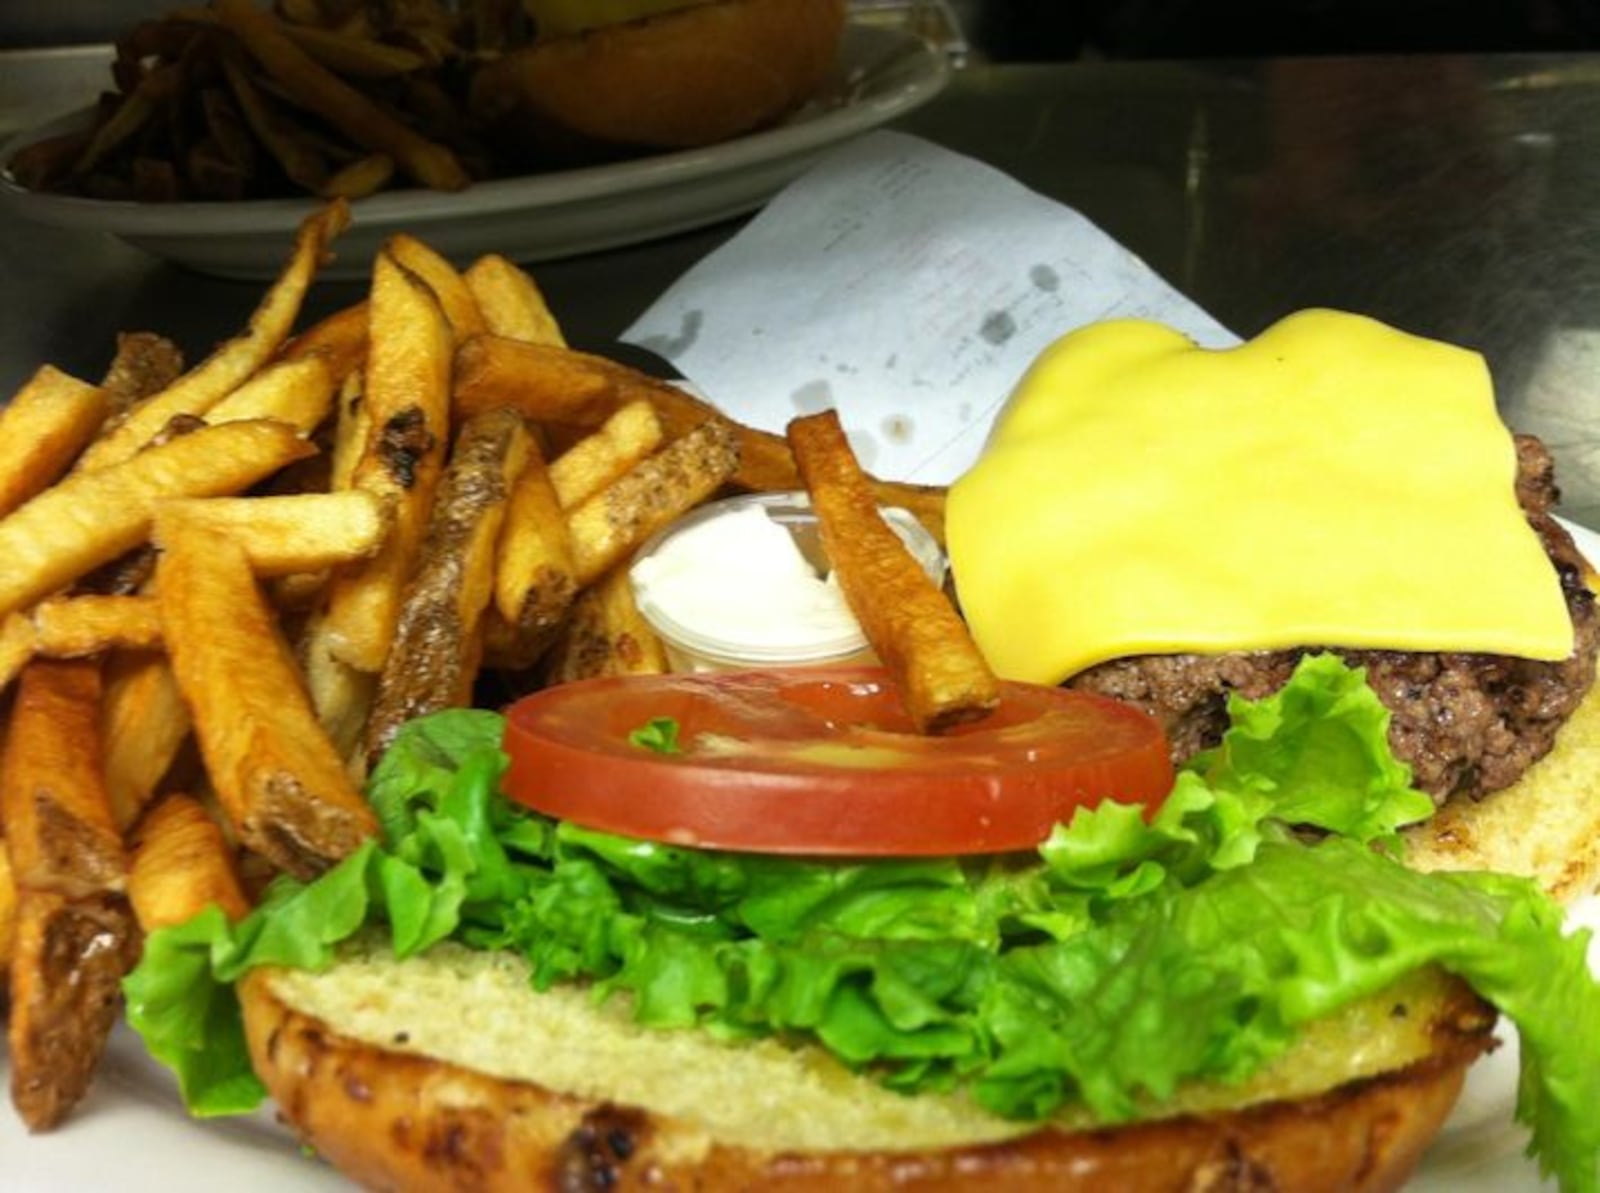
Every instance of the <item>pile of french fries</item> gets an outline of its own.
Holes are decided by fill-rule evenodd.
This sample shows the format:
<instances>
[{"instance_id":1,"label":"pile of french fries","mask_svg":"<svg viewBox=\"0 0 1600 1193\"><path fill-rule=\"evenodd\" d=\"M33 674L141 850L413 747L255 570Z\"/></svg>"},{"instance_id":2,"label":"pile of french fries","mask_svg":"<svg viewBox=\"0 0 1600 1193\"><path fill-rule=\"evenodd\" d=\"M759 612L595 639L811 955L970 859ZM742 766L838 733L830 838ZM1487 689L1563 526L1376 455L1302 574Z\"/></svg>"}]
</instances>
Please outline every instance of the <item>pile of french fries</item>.
<instances>
[{"instance_id":1,"label":"pile of french fries","mask_svg":"<svg viewBox=\"0 0 1600 1193\"><path fill-rule=\"evenodd\" d=\"M740 425L677 386L568 347L533 278L505 259L487 255L461 271L416 238L397 235L375 257L367 299L297 332L305 296L350 215L337 200L303 222L284 266L239 334L187 369L177 347L151 332L123 335L99 384L43 365L0 412L0 969L7 976L13 1104L33 1130L56 1125L85 1091L118 1005L117 986L147 932L215 902L239 916L256 888L239 874L316 876L378 830L360 791L365 774L405 719L472 701L490 676L502 695L591 676L662 672L665 652L633 604L625 567L642 540L701 501L726 491L797 489L801 464L836 477L815 485L819 509L847 541L874 502L905 506L942 534L943 491L867 479L838 432L821 449ZM899 582L850 564L857 587L902 595ZM885 658L920 657L893 644L924 595L883 636ZM929 726L960 718L941 697L927 700ZM948 667L906 665L935 686Z\"/></svg>"},{"instance_id":2,"label":"pile of french fries","mask_svg":"<svg viewBox=\"0 0 1600 1193\"><path fill-rule=\"evenodd\" d=\"M39 141L23 150L9 163L13 176L25 187L116 201L232 200L300 194L357 199L396 184L453 190L503 171L469 111L466 96L473 64L531 40L531 26L520 5L502 0L395 0L377 5L360 0L277 0L271 9L256 7L261 0L216 0L178 8L134 27L117 40L112 75L115 90L103 94L90 127Z\"/></svg>"}]
</instances>

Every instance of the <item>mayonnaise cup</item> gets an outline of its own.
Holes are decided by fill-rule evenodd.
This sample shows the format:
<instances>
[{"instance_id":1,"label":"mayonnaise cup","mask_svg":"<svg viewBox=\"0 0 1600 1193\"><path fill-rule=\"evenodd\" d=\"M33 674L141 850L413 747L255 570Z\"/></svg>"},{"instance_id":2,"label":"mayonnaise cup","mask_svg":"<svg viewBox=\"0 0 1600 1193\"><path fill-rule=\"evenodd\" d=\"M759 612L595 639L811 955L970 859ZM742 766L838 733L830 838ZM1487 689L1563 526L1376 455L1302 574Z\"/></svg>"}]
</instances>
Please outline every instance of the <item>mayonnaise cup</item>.
<instances>
[{"instance_id":1,"label":"mayonnaise cup","mask_svg":"<svg viewBox=\"0 0 1600 1193\"><path fill-rule=\"evenodd\" d=\"M829 570L816 516L804 491L745 495L703 505L661 530L641 547L629 569L637 608L660 637L673 671L696 672L772 667L859 665L877 660ZM946 559L938 543L908 510L884 508L882 514L935 584L943 585Z\"/></svg>"}]
</instances>

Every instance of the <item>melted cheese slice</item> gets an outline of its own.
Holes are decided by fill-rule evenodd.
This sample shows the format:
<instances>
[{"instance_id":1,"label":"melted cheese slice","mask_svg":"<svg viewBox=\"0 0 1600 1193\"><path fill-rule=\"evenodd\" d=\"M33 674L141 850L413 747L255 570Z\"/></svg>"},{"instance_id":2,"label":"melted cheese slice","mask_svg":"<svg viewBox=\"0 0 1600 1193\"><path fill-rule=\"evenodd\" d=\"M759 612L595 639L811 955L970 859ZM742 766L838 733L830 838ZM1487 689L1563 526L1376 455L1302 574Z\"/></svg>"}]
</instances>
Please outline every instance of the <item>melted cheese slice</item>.
<instances>
[{"instance_id":1,"label":"melted cheese slice","mask_svg":"<svg viewBox=\"0 0 1600 1193\"><path fill-rule=\"evenodd\" d=\"M1473 352L1406 334L1364 317L1315 309L1291 316L1239 348L1205 351L1165 326L1130 319L1091 325L1053 344L1023 379L978 463L951 488L947 512L948 547L962 608L990 665L1007 678L1052 684L1099 662L1126 655L1232 651L1305 645L1489 652L1541 659L1564 659L1573 648L1572 628L1555 571L1515 500L1515 445L1497 414L1486 364Z\"/></svg>"}]
</instances>

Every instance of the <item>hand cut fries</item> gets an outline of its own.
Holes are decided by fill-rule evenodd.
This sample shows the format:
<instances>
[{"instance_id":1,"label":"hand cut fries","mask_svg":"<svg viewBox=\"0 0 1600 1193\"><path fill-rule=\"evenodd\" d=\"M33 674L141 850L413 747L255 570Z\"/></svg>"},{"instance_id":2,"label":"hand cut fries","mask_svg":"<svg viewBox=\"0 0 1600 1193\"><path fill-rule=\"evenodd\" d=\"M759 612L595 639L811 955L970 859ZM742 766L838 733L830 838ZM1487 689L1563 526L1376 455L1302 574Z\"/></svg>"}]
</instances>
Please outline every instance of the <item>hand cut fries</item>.
<instances>
[{"instance_id":1,"label":"hand cut fries","mask_svg":"<svg viewBox=\"0 0 1600 1193\"><path fill-rule=\"evenodd\" d=\"M428 140L388 114L370 99L318 63L288 36L271 14L256 7L252 0L216 0L217 14L280 87L299 105L316 113L364 148L389 155L420 183L440 190L459 190L469 184L470 177L450 149Z\"/></svg>"},{"instance_id":2,"label":"hand cut fries","mask_svg":"<svg viewBox=\"0 0 1600 1193\"><path fill-rule=\"evenodd\" d=\"M480 620L490 600L498 541L512 487L529 458L529 436L519 413L503 408L469 419L462 429L438 494L419 568L407 588L392 647L379 682L368 730L368 751L375 756L383 751L405 720L468 703L481 652Z\"/></svg>"},{"instance_id":3,"label":"hand cut fries","mask_svg":"<svg viewBox=\"0 0 1600 1193\"><path fill-rule=\"evenodd\" d=\"M115 649L154 650L162 645L159 613L155 600L148 596L110 596L91 594L44 600L33 611L34 653L41 658L87 658Z\"/></svg>"},{"instance_id":4,"label":"hand cut fries","mask_svg":"<svg viewBox=\"0 0 1600 1193\"><path fill-rule=\"evenodd\" d=\"M0 443L27 444L29 449L0 454L0 518L5 516L55 481L99 430L110 409L105 390L80 381L48 365L41 367L12 399L0 407Z\"/></svg>"},{"instance_id":5,"label":"hand cut fries","mask_svg":"<svg viewBox=\"0 0 1600 1193\"><path fill-rule=\"evenodd\" d=\"M292 327L306 292L331 242L350 222L349 206L341 202L320 209L302 223L288 264L256 310L244 333L223 345L207 359L160 392L143 400L116 426L87 450L78 463L79 470L93 470L125 461L151 441L177 415L202 415L256 372L273 355Z\"/></svg>"},{"instance_id":6,"label":"hand cut fries","mask_svg":"<svg viewBox=\"0 0 1600 1193\"><path fill-rule=\"evenodd\" d=\"M136 402L168 387L183 371L183 357L176 345L162 336L147 332L121 333L117 339L117 352L102 381L101 387L107 398L110 415L119 417Z\"/></svg>"},{"instance_id":7,"label":"hand cut fries","mask_svg":"<svg viewBox=\"0 0 1600 1193\"><path fill-rule=\"evenodd\" d=\"M312 878L348 854L378 829L373 814L351 782L331 742L321 730L272 613L262 597L243 550L222 534L172 518L164 523L157 577L163 628L175 676L191 714L208 773L229 818L243 842L282 870L302 878Z\"/></svg>"},{"instance_id":8,"label":"hand cut fries","mask_svg":"<svg viewBox=\"0 0 1600 1193\"><path fill-rule=\"evenodd\" d=\"M334 380L326 360L318 354L269 365L210 408L204 416L210 424L261 418L275 419L292 425L304 435L310 435L328 416L334 397Z\"/></svg>"},{"instance_id":9,"label":"hand cut fries","mask_svg":"<svg viewBox=\"0 0 1600 1193\"><path fill-rule=\"evenodd\" d=\"M847 600L879 658L896 675L908 713L922 732L932 733L985 716L999 704L999 684L948 598L937 588L880 513L869 482L859 466L834 411L792 420L787 433L819 522L822 543Z\"/></svg>"},{"instance_id":10,"label":"hand cut fries","mask_svg":"<svg viewBox=\"0 0 1600 1193\"><path fill-rule=\"evenodd\" d=\"M366 357L369 314L368 304L364 301L335 312L285 343L279 353L279 360L295 360L315 355L323 358L336 385L342 385L347 377L359 370Z\"/></svg>"},{"instance_id":11,"label":"hand cut fries","mask_svg":"<svg viewBox=\"0 0 1600 1193\"><path fill-rule=\"evenodd\" d=\"M252 420L205 427L144 451L120 463L90 471L77 471L0 521L0 556L8 565L0 575L0 618L41 598L146 540L158 502L165 497L218 495L237 492L313 450L288 424L265 420Z\"/></svg>"},{"instance_id":12,"label":"hand cut fries","mask_svg":"<svg viewBox=\"0 0 1600 1193\"><path fill-rule=\"evenodd\" d=\"M381 250L374 264L370 314L371 338L363 398L367 435L353 472L352 485L391 502L395 523L380 552L362 567L335 580L326 618L330 651L343 662L367 672L381 671L393 638L403 587L413 570L442 466L448 437L452 339L443 312L427 285Z\"/></svg>"},{"instance_id":13,"label":"hand cut fries","mask_svg":"<svg viewBox=\"0 0 1600 1193\"><path fill-rule=\"evenodd\" d=\"M113 654L107 664L104 703L102 717L107 792L115 823L126 833L155 794L161 781L171 771L192 726L166 654L141 653Z\"/></svg>"},{"instance_id":14,"label":"hand cut fries","mask_svg":"<svg viewBox=\"0 0 1600 1193\"><path fill-rule=\"evenodd\" d=\"M261 578L312 572L371 558L381 548L390 528L391 509L368 491L348 490L342 492L293 494L257 497L173 499L159 504L156 523L175 517L226 535L242 548L255 574Z\"/></svg>"},{"instance_id":15,"label":"hand cut fries","mask_svg":"<svg viewBox=\"0 0 1600 1193\"><path fill-rule=\"evenodd\" d=\"M478 305L488 331L495 335L529 343L564 346L566 341L535 280L523 270L499 255L489 254L478 259L465 271L464 278Z\"/></svg>"},{"instance_id":16,"label":"hand cut fries","mask_svg":"<svg viewBox=\"0 0 1600 1193\"><path fill-rule=\"evenodd\" d=\"M138 955L137 935L125 898L103 895L74 899L52 892L19 888L9 979L11 1011L7 1035L11 1070L11 1097L18 1114L31 1131L45 1131L59 1124L86 1093L106 1040L119 1012L119 983Z\"/></svg>"},{"instance_id":17,"label":"hand cut fries","mask_svg":"<svg viewBox=\"0 0 1600 1193\"><path fill-rule=\"evenodd\" d=\"M35 641L33 622L24 612L15 612L0 620L0 693L4 692L8 685L21 671L33 654Z\"/></svg>"},{"instance_id":18,"label":"hand cut fries","mask_svg":"<svg viewBox=\"0 0 1600 1193\"><path fill-rule=\"evenodd\" d=\"M502 665L519 669L530 666L561 622L579 589L566 520L550 476L536 446L530 442L527 461L515 482L498 545L495 570L493 615L486 629L486 653Z\"/></svg>"},{"instance_id":19,"label":"hand cut fries","mask_svg":"<svg viewBox=\"0 0 1600 1193\"><path fill-rule=\"evenodd\" d=\"M126 858L108 805L100 762L98 711L101 684L97 663L41 661L30 664L21 682L0 767L0 805L6 825L5 845L15 892L15 933L9 970L11 1016L8 1031L13 1103L30 1130L45 1130L57 1124L84 1094L117 1012L117 986L136 953L132 919L124 898Z\"/></svg>"},{"instance_id":20,"label":"hand cut fries","mask_svg":"<svg viewBox=\"0 0 1600 1193\"><path fill-rule=\"evenodd\" d=\"M578 598L547 663L546 681L553 684L606 676L664 674L669 668L664 645L636 607L626 569L618 567L600 579Z\"/></svg>"},{"instance_id":21,"label":"hand cut fries","mask_svg":"<svg viewBox=\"0 0 1600 1193\"><path fill-rule=\"evenodd\" d=\"M14 948L17 895L4 838L0 838L0 982L6 978Z\"/></svg>"},{"instance_id":22,"label":"hand cut fries","mask_svg":"<svg viewBox=\"0 0 1600 1193\"><path fill-rule=\"evenodd\" d=\"M14 879L19 888L45 890L73 897L123 889L125 865L120 834L112 816L104 782L100 728L101 676L97 662L81 661L35 661L23 672L0 770L0 804Z\"/></svg>"},{"instance_id":23,"label":"hand cut fries","mask_svg":"<svg viewBox=\"0 0 1600 1193\"><path fill-rule=\"evenodd\" d=\"M593 429L629 402L643 400L654 406L668 440L679 438L712 416L725 419L735 429L741 465L730 483L748 491L784 491L799 488L801 483L792 452L783 437L731 422L711 405L672 384L645 375L616 362L546 344L524 343L493 334L470 339L457 350L454 404L459 415L503 405L515 406L530 420ZM944 489L870 478L874 492L881 504L906 508L942 543L944 539Z\"/></svg>"},{"instance_id":24,"label":"hand cut fries","mask_svg":"<svg viewBox=\"0 0 1600 1193\"><path fill-rule=\"evenodd\" d=\"M134 835L127 884L129 898L139 926L145 933L184 922L209 905L217 905L230 920L242 919L251 909L234 864L232 853L219 826L199 802L184 794L165 797L140 822Z\"/></svg>"},{"instance_id":25,"label":"hand cut fries","mask_svg":"<svg viewBox=\"0 0 1600 1193\"><path fill-rule=\"evenodd\" d=\"M576 506L617 480L658 448L664 438L661 423L653 407L646 401L633 401L621 407L603 423L597 432L584 438L560 455L550 466L550 480L562 508Z\"/></svg>"},{"instance_id":26,"label":"hand cut fries","mask_svg":"<svg viewBox=\"0 0 1600 1193\"><path fill-rule=\"evenodd\" d=\"M714 418L665 448L568 513L568 527L576 576L581 584L599 577L642 543L651 533L705 500L733 476L739 463L735 434L727 422Z\"/></svg>"},{"instance_id":27,"label":"hand cut fries","mask_svg":"<svg viewBox=\"0 0 1600 1193\"><path fill-rule=\"evenodd\" d=\"M463 342L456 351L453 407L461 418L500 406L514 406L532 421L595 428L620 407L638 399L656 403L659 390L674 387L615 363L556 344L517 340L495 335L482 335Z\"/></svg>"},{"instance_id":28,"label":"hand cut fries","mask_svg":"<svg viewBox=\"0 0 1600 1193\"><path fill-rule=\"evenodd\" d=\"M421 279L435 295L457 341L486 332L487 328L484 317L473 292L463 277L443 256L415 237L401 233L391 238L387 246L388 252L396 263Z\"/></svg>"},{"instance_id":29,"label":"hand cut fries","mask_svg":"<svg viewBox=\"0 0 1600 1193\"><path fill-rule=\"evenodd\" d=\"M31 1127L52 1126L84 1091L138 931L179 922L210 903L237 918L250 906L235 863L312 878L379 830L357 784L408 718L471 701L485 672L502 672L507 689L668 670L668 654L633 602L627 560L652 532L728 487L797 488L803 471L845 591L881 657L899 673L919 723L933 731L986 708L985 678L953 611L883 524L873 500L906 506L942 529L942 492L872 481L858 470L837 427L801 419L785 439L735 423L690 393L610 361L570 351L533 278L502 258L484 256L462 274L420 240L396 236L376 257L367 296L291 336L317 265L348 213L337 205L304 222L282 273L261 299L245 330L185 374L176 347L152 335L124 337L101 387L42 370L31 384L66 395L41 423L25 405L0 416L0 479L22 476L16 507L0 514L0 813L0 972L10 985L13 1101ZM279 32L320 64L355 48ZM282 0L278 22L327 8L310 0ZM221 34L211 16L157 21L157 41L182 19ZM263 112L282 103L263 89Z\"/></svg>"}]
</instances>

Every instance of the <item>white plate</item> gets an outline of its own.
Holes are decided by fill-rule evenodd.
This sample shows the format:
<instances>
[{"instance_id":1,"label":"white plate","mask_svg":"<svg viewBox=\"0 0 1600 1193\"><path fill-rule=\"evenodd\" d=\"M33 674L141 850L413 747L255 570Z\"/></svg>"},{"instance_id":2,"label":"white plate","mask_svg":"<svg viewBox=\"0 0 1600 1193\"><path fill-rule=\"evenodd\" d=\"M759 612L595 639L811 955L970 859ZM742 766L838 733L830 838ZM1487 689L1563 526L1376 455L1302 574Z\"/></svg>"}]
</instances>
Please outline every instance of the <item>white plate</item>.
<instances>
[{"instance_id":1,"label":"white plate","mask_svg":"<svg viewBox=\"0 0 1600 1193\"><path fill-rule=\"evenodd\" d=\"M354 204L353 226L337 241L337 256L326 277L363 277L374 251L392 232L409 231L458 262L491 250L521 261L551 260L660 237L751 212L798 174L824 149L908 112L936 95L949 79L948 59L908 32L848 25L835 69L821 96L782 126L703 149L669 153L635 161L476 184L455 195L414 189L381 194ZM0 173L0 208L12 216L52 225L110 233L145 250L206 273L245 279L269 278L280 269L293 229L315 204L310 199L158 204L104 201L31 192ZM82 124L88 117L87 108L18 135L0 148L0 163L27 144Z\"/></svg>"},{"instance_id":2,"label":"white plate","mask_svg":"<svg viewBox=\"0 0 1600 1193\"><path fill-rule=\"evenodd\" d=\"M124 1026L115 1031L90 1095L64 1127L46 1136L30 1137L8 1107L0 1107L0 1183L10 1193L57 1193L111 1186L123 1193L211 1193L223 1185L233 1193L276 1193L287 1188L308 1193L333 1193L349 1188L337 1174L303 1155L291 1136L265 1110L250 1118L201 1122L189 1118L182 1109L171 1076L147 1057L137 1037ZM1555 1189L1523 1154L1527 1133L1513 1122L1517 1068L1515 1036L1505 1027L1506 1045L1472 1068L1462 1097L1407 1189L1412 1193L1546 1193ZM1600 976L1600 896L1575 904L1568 915L1573 925L1596 929L1590 952L1590 965ZM1591 559L1600 559L1600 534L1568 524L1581 550ZM0 1089L9 1087L9 1063L0 1050Z\"/></svg>"}]
</instances>

